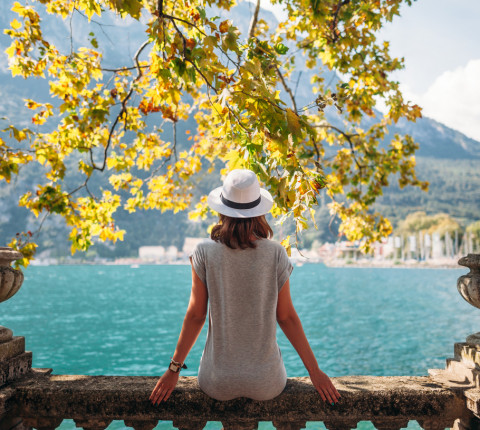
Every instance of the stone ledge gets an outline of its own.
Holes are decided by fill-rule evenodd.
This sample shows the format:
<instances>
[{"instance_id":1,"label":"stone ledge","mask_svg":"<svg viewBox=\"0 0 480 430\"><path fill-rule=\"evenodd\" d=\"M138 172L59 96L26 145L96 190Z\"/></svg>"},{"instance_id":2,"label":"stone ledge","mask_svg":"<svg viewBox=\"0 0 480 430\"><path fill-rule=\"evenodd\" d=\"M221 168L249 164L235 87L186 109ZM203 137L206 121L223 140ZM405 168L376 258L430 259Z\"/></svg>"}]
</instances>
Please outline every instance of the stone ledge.
<instances>
[{"instance_id":1,"label":"stone ledge","mask_svg":"<svg viewBox=\"0 0 480 430\"><path fill-rule=\"evenodd\" d=\"M313 421L346 420L351 421L416 420L422 423L431 419L445 423L443 428L451 426L455 419L468 415L462 390L447 389L429 377L394 377L348 376L332 379L342 397L339 403L334 406L324 403L315 390L308 378L289 378L286 388L282 394L273 400L261 402L243 398L222 402L209 398L199 389L196 377L181 377L176 389L168 401L158 406L154 406L147 400L158 379L154 377L63 375L36 375L10 385L16 390L14 412L24 418L56 418L85 420L102 418L117 420L176 420L188 418L193 421L227 421L233 417L237 420L275 421Z\"/></svg>"}]
</instances>

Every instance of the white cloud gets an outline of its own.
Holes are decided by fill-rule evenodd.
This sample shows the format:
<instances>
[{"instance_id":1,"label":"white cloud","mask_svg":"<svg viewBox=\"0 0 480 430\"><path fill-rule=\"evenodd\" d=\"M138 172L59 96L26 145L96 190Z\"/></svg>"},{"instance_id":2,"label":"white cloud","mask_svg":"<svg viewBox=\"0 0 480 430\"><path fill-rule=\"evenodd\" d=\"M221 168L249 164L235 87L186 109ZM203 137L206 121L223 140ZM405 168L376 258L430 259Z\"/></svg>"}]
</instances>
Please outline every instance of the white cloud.
<instances>
[{"instance_id":1,"label":"white cloud","mask_svg":"<svg viewBox=\"0 0 480 430\"><path fill-rule=\"evenodd\" d=\"M453 70L444 72L435 79L424 94L416 95L410 92L407 86L403 91L406 98L422 106L423 110L423 114L465 134L467 136L480 141L480 59L471 60L463 67L459 67Z\"/></svg>"}]
</instances>

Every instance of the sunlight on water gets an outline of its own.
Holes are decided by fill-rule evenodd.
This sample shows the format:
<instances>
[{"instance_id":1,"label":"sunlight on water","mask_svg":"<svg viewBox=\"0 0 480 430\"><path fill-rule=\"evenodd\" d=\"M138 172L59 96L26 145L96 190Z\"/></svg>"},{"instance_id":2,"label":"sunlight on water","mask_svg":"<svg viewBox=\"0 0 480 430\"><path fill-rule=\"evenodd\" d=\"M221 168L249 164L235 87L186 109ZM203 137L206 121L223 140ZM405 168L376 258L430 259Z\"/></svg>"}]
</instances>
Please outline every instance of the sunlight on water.
<instances>
[{"instance_id":1,"label":"sunlight on water","mask_svg":"<svg viewBox=\"0 0 480 430\"><path fill-rule=\"evenodd\" d=\"M126 266L52 266L28 268L23 288L10 300L1 304L1 324L11 328L15 335L25 336L27 349L33 351L33 367L52 367L55 374L122 375L162 375L174 350L189 298L191 269L187 266L142 266L136 270ZM292 297L320 366L330 376L365 374L382 376L397 375L426 375L428 368L443 368L446 357L452 356L454 342L463 341L468 334L478 331L480 314L460 297L456 289L456 279L466 270L329 268L314 264L295 268L291 280ZM307 376L300 359L283 334L279 332L279 343L289 376ZM182 375L196 375L206 336L206 326L187 359L189 368ZM325 429L322 423L308 423L307 429ZM371 423L359 423L358 430L375 429ZM61 429L75 429L74 422L65 420ZM158 429L173 429L170 422L159 423ZM109 429L124 428L123 422L113 422ZM221 429L221 423L209 423L207 429ZM260 430L273 429L272 423L261 423ZM408 429L420 428L415 422L410 422Z\"/></svg>"}]
</instances>

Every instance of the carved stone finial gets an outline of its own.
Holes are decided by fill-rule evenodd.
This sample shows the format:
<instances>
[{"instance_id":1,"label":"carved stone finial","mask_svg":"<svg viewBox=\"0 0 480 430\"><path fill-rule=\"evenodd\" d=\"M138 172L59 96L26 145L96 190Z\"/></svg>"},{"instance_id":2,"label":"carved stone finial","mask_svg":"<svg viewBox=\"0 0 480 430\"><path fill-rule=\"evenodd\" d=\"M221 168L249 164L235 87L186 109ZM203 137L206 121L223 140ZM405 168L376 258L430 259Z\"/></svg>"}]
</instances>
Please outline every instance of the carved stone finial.
<instances>
[{"instance_id":1,"label":"carved stone finial","mask_svg":"<svg viewBox=\"0 0 480 430\"><path fill-rule=\"evenodd\" d=\"M480 309L480 254L469 254L465 257L462 257L458 262L458 264L469 268L470 272L467 274L459 277L457 283L457 288L460 294L467 302Z\"/></svg>"}]
</instances>

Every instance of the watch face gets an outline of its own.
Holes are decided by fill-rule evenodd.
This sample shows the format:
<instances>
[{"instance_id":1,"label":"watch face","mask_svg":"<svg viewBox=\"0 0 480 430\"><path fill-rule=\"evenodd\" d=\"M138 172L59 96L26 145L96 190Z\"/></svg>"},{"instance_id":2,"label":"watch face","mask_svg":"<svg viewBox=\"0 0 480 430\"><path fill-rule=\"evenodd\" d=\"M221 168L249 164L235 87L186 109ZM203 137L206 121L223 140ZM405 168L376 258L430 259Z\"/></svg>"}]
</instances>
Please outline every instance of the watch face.
<instances>
[{"instance_id":1,"label":"watch face","mask_svg":"<svg viewBox=\"0 0 480 430\"><path fill-rule=\"evenodd\" d=\"M175 363L171 363L169 367L170 370L176 373L179 371L179 367L174 364Z\"/></svg>"}]
</instances>

